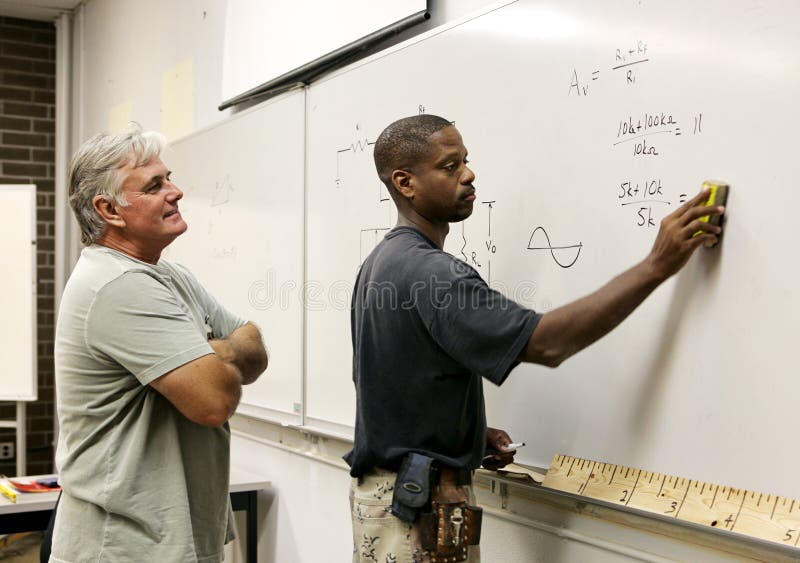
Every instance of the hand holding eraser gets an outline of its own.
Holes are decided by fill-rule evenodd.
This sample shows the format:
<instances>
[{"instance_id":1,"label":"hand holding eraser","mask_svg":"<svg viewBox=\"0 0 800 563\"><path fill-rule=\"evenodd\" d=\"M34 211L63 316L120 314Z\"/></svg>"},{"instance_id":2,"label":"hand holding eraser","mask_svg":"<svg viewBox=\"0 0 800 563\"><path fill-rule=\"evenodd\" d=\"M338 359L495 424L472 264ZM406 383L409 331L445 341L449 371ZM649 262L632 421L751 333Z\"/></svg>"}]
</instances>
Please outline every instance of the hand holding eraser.
<instances>
[{"instance_id":1,"label":"hand holding eraser","mask_svg":"<svg viewBox=\"0 0 800 563\"><path fill-rule=\"evenodd\" d=\"M707 180L702 185L702 190L709 189L710 191L709 196L704 205L708 207L725 206L726 204L729 191L729 185L723 182ZM700 218L700 221L707 222L716 226L723 227L725 213L717 215L708 215ZM716 242L704 244L707 248L711 248L717 245L722 235L722 231L716 238ZM703 231L699 231L695 235L699 234Z\"/></svg>"}]
</instances>

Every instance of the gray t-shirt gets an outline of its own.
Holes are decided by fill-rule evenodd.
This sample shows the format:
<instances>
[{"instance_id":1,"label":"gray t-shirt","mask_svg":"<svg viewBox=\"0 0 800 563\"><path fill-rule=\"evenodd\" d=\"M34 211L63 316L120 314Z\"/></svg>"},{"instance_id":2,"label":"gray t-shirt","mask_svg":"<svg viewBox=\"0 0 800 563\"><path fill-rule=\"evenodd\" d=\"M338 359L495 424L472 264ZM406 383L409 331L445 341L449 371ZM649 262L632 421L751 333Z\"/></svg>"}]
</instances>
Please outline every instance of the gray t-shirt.
<instances>
[{"instance_id":1,"label":"gray t-shirt","mask_svg":"<svg viewBox=\"0 0 800 563\"><path fill-rule=\"evenodd\" d=\"M357 398L354 447L344 458L351 467L351 476L358 477L375 467L396 470L407 453L416 452L430 456L448 467L472 469L480 466L486 440L486 426L482 377L500 386L517 363L517 359L542 316L521 306L489 287L473 268L441 250L418 230L400 226L390 231L364 262L357 277L352 299L351 328L353 347L353 377Z\"/></svg>"},{"instance_id":2,"label":"gray t-shirt","mask_svg":"<svg viewBox=\"0 0 800 563\"><path fill-rule=\"evenodd\" d=\"M77 563L82 561L221 562L224 543L232 538L229 496L229 429L204 427L187 419L148 383L180 366L212 352L207 337L224 338L246 322L222 307L185 268L162 260L155 267L103 246L94 245L84 249L63 293L56 330L55 357L57 400L60 429L56 461L63 493L58 510L54 531L51 561Z\"/></svg>"}]
</instances>

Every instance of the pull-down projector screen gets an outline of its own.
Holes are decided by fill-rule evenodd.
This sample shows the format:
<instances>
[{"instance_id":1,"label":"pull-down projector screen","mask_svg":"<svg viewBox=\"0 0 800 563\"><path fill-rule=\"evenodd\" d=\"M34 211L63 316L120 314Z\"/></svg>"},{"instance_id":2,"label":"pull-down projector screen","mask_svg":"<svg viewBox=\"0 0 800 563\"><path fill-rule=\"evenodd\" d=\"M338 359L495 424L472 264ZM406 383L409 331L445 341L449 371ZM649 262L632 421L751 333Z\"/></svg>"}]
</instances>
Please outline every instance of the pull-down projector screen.
<instances>
[{"instance_id":1,"label":"pull-down projector screen","mask_svg":"<svg viewBox=\"0 0 800 563\"><path fill-rule=\"evenodd\" d=\"M281 76L318 58L403 19L426 9L426 0L282 0L232 0L227 3L227 10L223 65L222 100L228 100Z\"/></svg>"}]
</instances>

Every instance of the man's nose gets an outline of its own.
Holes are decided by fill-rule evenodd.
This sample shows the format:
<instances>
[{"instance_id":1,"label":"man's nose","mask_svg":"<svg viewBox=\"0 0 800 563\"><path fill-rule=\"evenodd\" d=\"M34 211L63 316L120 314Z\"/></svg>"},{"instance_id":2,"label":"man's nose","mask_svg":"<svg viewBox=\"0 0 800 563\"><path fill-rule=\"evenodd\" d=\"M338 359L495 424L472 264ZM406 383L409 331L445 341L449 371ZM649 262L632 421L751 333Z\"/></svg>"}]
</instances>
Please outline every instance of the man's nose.
<instances>
[{"instance_id":1,"label":"man's nose","mask_svg":"<svg viewBox=\"0 0 800 563\"><path fill-rule=\"evenodd\" d=\"M181 189L175 184L170 181L169 186L170 191L168 195L168 199L175 201L180 200L184 195Z\"/></svg>"},{"instance_id":2,"label":"man's nose","mask_svg":"<svg viewBox=\"0 0 800 563\"><path fill-rule=\"evenodd\" d=\"M474 172L469 166L465 166L465 169L461 179L461 184L470 184L474 182L476 177Z\"/></svg>"}]
</instances>

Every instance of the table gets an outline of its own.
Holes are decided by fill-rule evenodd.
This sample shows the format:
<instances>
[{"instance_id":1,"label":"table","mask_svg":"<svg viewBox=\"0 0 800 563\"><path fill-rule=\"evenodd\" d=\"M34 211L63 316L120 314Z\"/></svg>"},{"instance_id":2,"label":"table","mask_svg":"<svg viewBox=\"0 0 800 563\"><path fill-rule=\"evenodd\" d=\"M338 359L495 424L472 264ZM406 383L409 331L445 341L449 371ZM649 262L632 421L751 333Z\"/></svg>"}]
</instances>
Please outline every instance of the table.
<instances>
[{"instance_id":1,"label":"table","mask_svg":"<svg viewBox=\"0 0 800 563\"><path fill-rule=\"evenodd\" d=\"M47 492L43 493L18 493L17 502L13 503L4 496L0 495L0 535L28 531L37 531L46 529L59 494L58 492ZM258 521L257 499L258 491L268 488L271 483L255 475L232 468L230 478L230 492L232 508L236 511L242 510L246 511L246 558L248 563L257 563ZM35 479L46 477L53 477L53 475L40 475L22 478Z\"/></svg>"},{"instance_id":2,"label":"table","mask_svg":"<svg viewBox=\"0 0 800 563\"><path fill-rule=\"evenodd\" d=\"M270 486L270 482L264 480L257 476L232 467L231 470L229 487L233 511L246 510L246 558L248 563L257 563L258 523L258 514L257 505L258 491L266 489Z\"/></svg>"}]
</instances>

